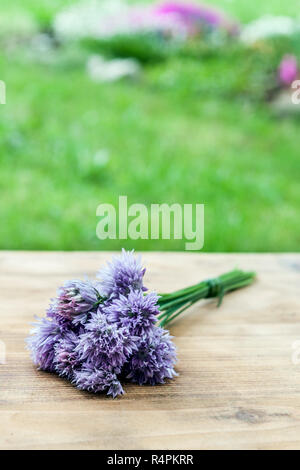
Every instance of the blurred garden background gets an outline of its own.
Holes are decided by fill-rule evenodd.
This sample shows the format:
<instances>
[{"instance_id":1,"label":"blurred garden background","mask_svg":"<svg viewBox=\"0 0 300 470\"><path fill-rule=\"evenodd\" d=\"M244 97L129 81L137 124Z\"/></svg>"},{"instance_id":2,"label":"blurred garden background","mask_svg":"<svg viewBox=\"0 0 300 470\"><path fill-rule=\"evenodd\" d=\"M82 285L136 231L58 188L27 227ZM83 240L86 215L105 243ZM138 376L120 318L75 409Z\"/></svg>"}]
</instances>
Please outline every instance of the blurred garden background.
<instances>
[{"instance_id":1,"label":"blurred garden background","mask_svg":"<svg viewBox=\"0 0 300 470\"><path fill-rule=\"evenodd\" d=\"M119 195L128 195L128 203L205 204L205 251L298 251L300 240L299 219L300 197L300 105L292 105L291 84L297 78L300 61L300 1L283 2L278 0L207 0L203 16L200 10L178 11L179 2L130 1L126 3L142 9L133 11L122 2L83 2L60 0L16 0L12 2L1 1L0 36L0 79L6 83L6 105L0 105L0 166L1 216L0 249L93 250L132 248L139 250L184 250L184 240L98 240L96 236L96 208L101 203L118 204Z\"/></svg>"}]
</instances>

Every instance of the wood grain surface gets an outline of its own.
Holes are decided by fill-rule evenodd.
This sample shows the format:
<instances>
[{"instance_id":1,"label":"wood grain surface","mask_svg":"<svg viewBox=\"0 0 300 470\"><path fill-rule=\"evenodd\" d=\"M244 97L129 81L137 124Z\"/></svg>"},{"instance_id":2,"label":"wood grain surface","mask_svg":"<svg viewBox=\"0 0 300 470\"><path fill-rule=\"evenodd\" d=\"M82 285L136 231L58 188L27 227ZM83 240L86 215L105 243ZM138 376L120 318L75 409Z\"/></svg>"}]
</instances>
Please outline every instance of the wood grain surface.
<instances>
[{"instance_id":1,"label":"wood grain surface","mask_svg":"<svg viewBox=\"0 0 300 470\"><path fill-rule=\"evenodd\" d=\"M0 448L9 449L300 449L300 365L292 360L295 342L300 340L300 254L229 254L143 253L143 260L147 267L146 284L149 288L167 292L225 272L235 267L257 271L258 278L254 285L237 292L227 295L221 308L217 309L215 301L201 301L170 327L178 349L179 360L177 369L179 377L165 385L154 387L125 385L126 395L116 400L79 391L67 382L54 375L36 370L23 343L35 315L43 315L50 298L54 296L58 285L68 278L81 277L85 274L93 277L95 272L112 254L85 252L60 253L52 252L0 252L0 286L1 294L0 341L6 346L6 363L0 366Z\"/></svg>"}]
</instances>

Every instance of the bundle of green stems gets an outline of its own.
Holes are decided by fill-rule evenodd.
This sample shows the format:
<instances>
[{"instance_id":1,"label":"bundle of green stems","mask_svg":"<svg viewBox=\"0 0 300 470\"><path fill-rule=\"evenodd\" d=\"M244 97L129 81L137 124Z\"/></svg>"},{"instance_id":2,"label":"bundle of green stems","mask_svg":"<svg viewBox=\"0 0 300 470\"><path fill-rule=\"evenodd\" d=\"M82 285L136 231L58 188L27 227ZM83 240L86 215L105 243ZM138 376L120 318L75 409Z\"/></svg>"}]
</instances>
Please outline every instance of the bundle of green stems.
<instances>
[{"instance_id":1,"label":"bundle of green stems","mask_svg":"<svg viewBox=\"0 0 300 470\"><path fill-rule=\"evenodd\" d=\"M218 306L221 305L224 295L229 292L245 287L251 284L255 277L255 272L246 272L236 269L213 279L206 280L194 285L174 292L169 294L161 294L159 301L160 310L159 321L159 325L163 327L170 323L192 305L202 299L214 298L218 298Z\"/></svg>"}]
</instances>

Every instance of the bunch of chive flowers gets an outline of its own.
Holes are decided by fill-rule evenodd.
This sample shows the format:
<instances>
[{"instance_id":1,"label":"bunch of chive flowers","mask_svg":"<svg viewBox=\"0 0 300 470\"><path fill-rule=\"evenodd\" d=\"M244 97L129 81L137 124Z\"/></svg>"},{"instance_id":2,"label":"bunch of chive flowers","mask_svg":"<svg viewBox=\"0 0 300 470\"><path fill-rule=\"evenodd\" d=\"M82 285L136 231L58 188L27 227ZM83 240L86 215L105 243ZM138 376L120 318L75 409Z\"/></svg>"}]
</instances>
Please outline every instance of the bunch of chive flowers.
<instances>
[{"instance_id":1,"label":"bunch of chive flowers","mask_svg":"<svg viewBox=\"0 0 300 470\"><path fill-rule=\"evenodd\" d=\"M143 281L145 271L141 264L140 258L134 256L133 252L122 251L121 256L113 258L111 262L97 274L98 281L84 280L74 280L66 282L58 291L56 298L52 300L45 317L37 320L27 341L34 362L39 369L55 373L67 379L79 389L95 393L102 392L115 397L124 393L122 383L127 380L141 385L148 384L152 385L161 384L177 375L174 369L176 361L176 350L168 331L157 325L159 310L158 295L153 292L148 293Z\"/></svg>"},{"instance_id":2,"label":"bunch of chive flowers","mask_svg":"<svg viewBox=\"0 0 300 470\"><path fill-rule=\"evenodd\" d=\"M146 270L142 267L140 258L129 252L123 251L119 257L115 257L97 275L97 281L83 280L72 280L67 282L58 290L57 297L52 300L45 317L37 320L28 341L34 363L42 370L53 372L67 379L79 389L95 393L104 392L114 397L124 393L121 383L127 380L141 385L148 384L152 385L161 384L177 375L174 369L176 361L176 350L168 331L164 327L174 320L192 305L202 299L219 298L219 306L225 294L249 285L255 277L255 273L234 270L213 279L209 279L189 287L167 294L158 295L153 292L148 292L142 281Z\"/></svg>"}]
</instances>

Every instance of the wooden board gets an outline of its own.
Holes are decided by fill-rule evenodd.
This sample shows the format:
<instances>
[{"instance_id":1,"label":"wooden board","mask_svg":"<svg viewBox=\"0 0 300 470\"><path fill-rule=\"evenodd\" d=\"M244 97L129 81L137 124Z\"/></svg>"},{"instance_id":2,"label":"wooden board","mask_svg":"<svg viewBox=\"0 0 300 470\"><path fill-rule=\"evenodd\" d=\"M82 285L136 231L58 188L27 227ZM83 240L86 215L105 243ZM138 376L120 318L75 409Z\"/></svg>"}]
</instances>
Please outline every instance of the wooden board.
<instances>
[{"instance_id":1,"label":"wooden board","mask_svg":"<svg viewBox=\"0 0 300 470\"><path fill-rule=\"evenodd\" d=\"M36 370L23 344L34 315L42 315L58 285L68 278L82 277L85 273L92 277L99 267L112 254L84 252L63 253L47 252L0 252L0 285L1 295L0 340L6 344L6 364L0 365L0 448L5 449L278 449L300 449L300 364L292 363L293 343L300 340L300 254L231 254L145 253L143 258L147 268L146 283L151 289L170 291L222 273L237 266L246 270L257 270L258 278L254 285L243 290L227 295L221 308L217 309L214 301L201 302L170 327L178 347L179 361L177 369L181 376L166 385L155 387L126 386L126 396L116 400L79 391L67 382L53 375Z\"/></svg>"}]
</instances>

